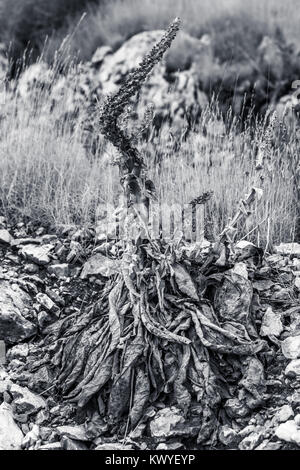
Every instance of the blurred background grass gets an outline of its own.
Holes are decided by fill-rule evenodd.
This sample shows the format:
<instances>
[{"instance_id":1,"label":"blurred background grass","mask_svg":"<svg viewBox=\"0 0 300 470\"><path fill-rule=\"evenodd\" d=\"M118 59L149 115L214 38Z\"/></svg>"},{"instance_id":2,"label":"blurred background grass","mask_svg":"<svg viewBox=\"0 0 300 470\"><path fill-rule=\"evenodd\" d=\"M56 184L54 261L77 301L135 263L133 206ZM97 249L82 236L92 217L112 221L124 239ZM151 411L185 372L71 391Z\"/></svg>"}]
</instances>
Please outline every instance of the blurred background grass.
<instances>
[{"instance_id":1,"label":"blurred background grass","mask_svg":"<svg viewBox=\"0 0 300 470\"><path fill-rule=\"evenodd\" d=\"M21 57L29 42L33 58L41 54L47 42L47 55L50 60L66 35L72 36L69 41L70 51L81 60L88 60L98 46L107 44L115 48L133 35L141 31L165 28L175 16L181 16L183 24L183 29L196 37L201 37L205 32L214 35L217 55L224 59L240 48L245 48L253 51L260 37L280 26L287 39L300 44L300 9L298 0L252 0L248 2L241 0L50 0L0 0L0 41L11 44L11 53L14 59ZM80 25L76 28L84 11L87 15Z\"/></svg>"}]
</instances>

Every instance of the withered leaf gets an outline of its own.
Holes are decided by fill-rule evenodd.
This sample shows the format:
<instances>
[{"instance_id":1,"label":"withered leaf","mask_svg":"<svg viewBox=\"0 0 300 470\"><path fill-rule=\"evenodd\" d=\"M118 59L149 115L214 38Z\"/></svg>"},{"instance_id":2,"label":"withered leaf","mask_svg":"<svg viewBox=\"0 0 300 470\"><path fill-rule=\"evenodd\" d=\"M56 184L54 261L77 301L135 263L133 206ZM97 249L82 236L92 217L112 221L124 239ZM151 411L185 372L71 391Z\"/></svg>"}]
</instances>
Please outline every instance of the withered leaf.
<instances>
[{"instance_id":1,"label":"withered leaf","mask_svg":"<svg viewBox=\"0 0 300 470\"><path fill-rule=\"evenodd\" d=\"M181 264L176 263L172 265L172 266L174 273L176 282L181 292L186 295L190 298L194 300L199 300L199 299L195 285L190 275L187 271Z\"/></svg>"},{"instance_id":2,"label":"withered leaf","mask_svg":"<svg viewBox=\"0 0 300 470\"><path fill-rule=\"evenodd\" d=\"M138 368L136 375L135 386L135 390L133 404L132 408L130 412L130 416L131 426L134 427L142 416L146 408L150 393L150 385L147 373L143 372L142 368Z\"/></svg>"}]
</instances>

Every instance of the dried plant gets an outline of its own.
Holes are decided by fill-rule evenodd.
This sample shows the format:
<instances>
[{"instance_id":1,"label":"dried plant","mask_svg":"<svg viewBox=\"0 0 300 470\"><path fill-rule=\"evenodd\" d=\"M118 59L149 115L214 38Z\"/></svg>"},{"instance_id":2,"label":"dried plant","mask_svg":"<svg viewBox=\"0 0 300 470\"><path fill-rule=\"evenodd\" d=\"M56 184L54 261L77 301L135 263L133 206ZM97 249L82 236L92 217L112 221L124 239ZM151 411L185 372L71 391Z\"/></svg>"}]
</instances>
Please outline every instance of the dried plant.
<instances>
[{"instance_id":1,"label":"dried plant","mask_svg":"<svg viewBox=\"0 0 300 470\"><path fill-rule=\"evenodd\" d=\"M121 182L129 201L131 195L134 195L135 202L139 202L144 182L141 180L143 165L143 159L136 147L133 146L133 140L124 133L120 128L118 121L120 117L124 112L129 104L132 97L138 93L147 77L150 73L155 65L160 61L166 51L170 46L176 35L179 29L180 23L179 18L176 18L171 24L161 39L143 59L138 68L131 73L120 88L117 93L107 97L98 110L97 120L101 133L120 151L120 158L118 162L120 170Z\"/></svg>"},{"instance_id":2,"label":"dried plant","mask_svg":"<svg viewBox=\"0 0 300 470\"><path fill-rule=\"evenodd\" d=\"M249 304L246 310L250 312L249 281L227 270L231 265L218 248L225 242L231 229L241 217L245 216L259 191L255 187L241 204L232 222L224 230L210 253L204 250L187 259L185 248L180 242L172 244L164 240L140 239L140 243L130 241L125 247L116 276L107 281L98 301L76 318L68 317L62 326L54 327L49 336L59 391L81 409L94 397L100 412L105 418L110 433L123 435L148 419L145 413L149 406L164 401L170 406L176 405L189 418L193 407L198 406L201 413L197 417L196 431L198 444L206 442L213 446L216 440L218 413L222 403L222 396L228 396L229 391L223 375L224 364L234 356L253 356L266 348L266 344L252 329L250 334L242 317L234 318L234 328L227 322L222 322L217 315L217 296L212 301L206 293L206 287L220 279L232 282L241 294L241 301ZM147 75L174 38L179 24L177 19L170 27L163 38L144 59L137 71L132 73L119 92L105 101L98 116L101 128L106 136L120 151L120 169L123 187L126 179L130 182L130 190L126 193L129 199L138 195L144 180L150 197L154 190L142 172L142 158L120 130L117 121L120 114L125 108L129 99L140 87ZM194 205L210 199L209 192L190 202ZM192 276L193 272L201 273L200 285ZM128 224L132 223L132 211L127 219Z\"/></svg>"}]
</instances>

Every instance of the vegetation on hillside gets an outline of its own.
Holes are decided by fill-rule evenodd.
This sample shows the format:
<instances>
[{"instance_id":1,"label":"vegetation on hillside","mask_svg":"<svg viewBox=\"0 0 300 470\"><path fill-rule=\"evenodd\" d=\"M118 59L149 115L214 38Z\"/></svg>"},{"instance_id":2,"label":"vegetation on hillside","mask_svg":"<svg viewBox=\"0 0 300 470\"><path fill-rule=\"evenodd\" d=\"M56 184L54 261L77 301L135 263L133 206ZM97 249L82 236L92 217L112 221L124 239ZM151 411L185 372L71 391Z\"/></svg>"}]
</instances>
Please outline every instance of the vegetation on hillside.
<instances>
[{"instance_id":1,"label":"vegetation on hillside","mask_svg":"<svg viewBox=\"0 0 300 470\"><path fill-rule=\"evenodd\" d=\"M185 0L116 0L111 2L80 0L72 2L18 1L0 0L2 26L1 30L2 40L15 42L16 50L20 52L29 40L37 55L43 51L44 58L51 58L69 33L64 43L71 58L90 59L97 46L107 44L115 48L127 38L142 30L164 28L177 11L183 18L183 29L197 37L207 33L213 37L215 53L220 61L239 62L245 55L252 58L264 33L275 34L278 24L288 38L296 37L298 31L293 22L298 17L292 0L284 6L285 14L280 15L282 8L273 0L266 2L253 1L246 7L240 0L220 1L216 10L214 1L189 0L187 6ZM99 159L91 158L85 147L85 130L79 113L75 121L69 115L63 122L60 118L66 105L63 98L54 109L47 88L40 88L37 83L32 99L25 102L17 94L13 99L4 93L0 96L4 103L1 109L0 132L1 145L0 150L0 194L1 208L12 221L22 217L47 224L72 223L88 225L94 223L99 204L118 199L119 193L115 168L109 164L115 151L99 137ZM268 121L267 116L244 122L242 133L230 107L226 115L219 113L217 104L213 100L189 136L184 132L176 134L165 125L154 138L139 137L138 147L144 155L149 172L155 183L160 200L180 201L183 205L206 191L213 191L213 197L206 206L207 236L213 238L233 214L236 204L253 177L257 150L263 138ZM269 171L265 181L266 197L246 226L241 227L241 235L262 243L295 240L297 231L299 171L298 139L295 133L278 124L280 130L275 133L269 146ZM87 15L76 29L76 25L86 9ZM57 63L51 66L55 70L53 77L57 72ZM45 47L45 35L50 39ZM171 58L176 64L176 54Z\"/></svg>"},{"instance_id":2,"label":"vegetation on hillside","mask_svg":"<svg viewBox=\"0 0 300 470\"><path fill-rule=\"evenodd\" d=\"M295 0L287 0L284 4L274 0L253 0L246 5L243 0L87 0L54 0L50 2L46 0L0 0L0 41L11 44L11 52L14 59L21 57L27 46L34 51L33 58L45 51L45 40L47 55L50 61L62 41L68 36L69 47L72 54L82 60L89 60L97 47L106 44L117 47L132 35L145 30L164 29L175 15L181 16L183 23L183 30L196 37L208 32L214 37L217 54L224 60L237 58L246 51L251 56L261 36L267 34L273 34L277 27L281 28L288 41L299 41L299 11ZM78 25L83 14L87 13L85 19Z\"/></svg>"}]
</instances>

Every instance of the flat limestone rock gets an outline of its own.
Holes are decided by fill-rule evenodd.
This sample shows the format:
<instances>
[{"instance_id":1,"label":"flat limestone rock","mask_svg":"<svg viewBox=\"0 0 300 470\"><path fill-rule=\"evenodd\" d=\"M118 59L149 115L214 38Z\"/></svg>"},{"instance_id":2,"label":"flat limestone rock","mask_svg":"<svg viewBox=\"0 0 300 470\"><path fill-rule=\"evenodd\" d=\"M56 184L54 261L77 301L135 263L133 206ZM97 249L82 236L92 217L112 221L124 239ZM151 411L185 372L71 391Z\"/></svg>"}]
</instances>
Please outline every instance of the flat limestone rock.
<instances>
[{"instance_id":1,"label":"flat limestone rock","mask_svg":"<svg viewBox=\"0 0 300 470\"><path fill-rule=\"evenodd\" d=\"M0 406L0 450L20 450L23 438L23 434L22 432L14 420L13 416L12 407L10 404L3 402Z\"/></svg>"},{"instance_id":2,"label":"flat limestone rock","mask_svg":"<svg viewBox=\"0 0 300 470\"><path fill-rule=\"evenodd\" d=\"M60 435L65 436L71 439L79 441L88 441L90 440L87 435L84 426L78 425L76 426L67 425L63 426L60 426L56 428L56 430Z\"/></svg>"},{"instance_id":3,"label":"flat limestone rock","mask_svg":"<svg viewBox=\"0 0 300 470\"><path fill-rule=\"evenodd\" d=\"M32 304L31 297L15 284L10 284L10 282L5 280L0 280L0 340L4 340L8 344L14 344L31 337L36 333L37 329L35 325L22 316L22 312L24 308L31 307Z\"/></svg>"},{"instance_id":4,"label":"flat limestone rock","mask_svg":"<svg viewBox=\"0 0 300 470\"><path fill-rule=\"evenodd\" d=\"M179 409L175 407L169 408L164 408L158 411L156 415L150 424L150 432L152 437L158 438L162 438L162 437L166 438L174 436L174 430L178 424L182 424L185 420L181 413Z\"/></svg>"},{"instance_id":5,"label":"flat limestone rock","mask_svg":"<svg viewBox=\"0 0 300 470\"><path fill-rule=\"evenodd\" d=\"M61 443L64 450L88 450L88 448L86 444L84 442L71 439L65 436L63 436L61 440Z\"/></svg>"},{"instance_id":6,"label":"flat limestone rock","mask_svg":"<svg viewBox=\"0 0 300 470\"><path fill-rule=\"evenodd\" d=\"M113 274L117 274L120 270L120 261L108 258L100 253L96 253L84 264L83 269L81 273L81 279L85 279L89 276L96 275L100 275L105 277L109 277L113 275Z\"/></svg>"},{"instance_id":7,"label":"flat limestone rock","mask_svg":"<svg viewBox=\"0 0 300 470\"><path fill-rule=\"evenodd\" d=\"M12 238L9 232L5 229L1 229L0 232L0 244L10 245L12 241Z\"/></svg>"},{"instance_id":8,"label":"flat limestone rock","mask_svg":"<svg viewBox=\"0 0 300 470\"><path fill-rule=\"evenodd\" d=\"M286 422L281 424L280 424L278 428L276 429L275 433L278 438L287 442L294 443L300 446L300 429L297 425L294 420L290 420Z\"/></svg>"},{"instance_id":9,"label":"flat limestone rock","mask_svg":"<svg viewBox=\"0 0 300 470\"><path fill-rule=\"evenodd\" d=\"M285 370L285 374L286 376L291 378L300 377L300 359L293 359L288 365Z\"/></svg>"},{"instance_id":10,"label":"flat limestone rock","mask_svg":"<svg viewBox=\"0 0 300 470\"><path fill-rule=\"evenodd\" d=\"M132 450L132 446L126 445L116 442L117 443L107 443L98 445L95 449L96 450Z\"/></svg>"},{"instance_id":11,"label":"flat limestone rock","mask_svg":"<svg viewBox=\"0 0 300 470\"><path fill-rule=\"evenodd\" d=\"M275 416L277 420L281 423L288 421L288 420L294 416L294 413L292 407L289 405L284 405L278 410Z\"/></svg>"},{"instance_id":12,"label":"flat limestone rock","mask_svg":"<svg viewBox=\"0 0 300 470\"><path fill-rule=\"evenodd\" d=\"M16 384L11 384L9 388L9 392L13 397L13 403L18 414L22 414L27 413L31 414L36 413L41 409L43 409L47 407L46 401L42 397L35 394L31 392L28 388L20 386Z\"/></svg>"},{"instance_id":13,"label":"flat limestone rock","mask_svg":"<svg viewBox=\"0 0 300 470\"><path fill-rule=\"evenodd\" d=\"M63 448L60 442L52 442L54 443L45 444L39 447L38 450L47 450L51 451L51 450L55 451L59 450L63 450Z\"/></svg>"},{"instance_id":14,"label":"flat limestone rock","mask_svg":"<svg viewBox=\"0 0 300 470\"><path fill-rule=\"evenodd\" d=\"M283 326L281 320L280 315L274 313L271 307L268 307L267 311L266 311L262 320L262 323L260 333L261 336L273 336L278 337L283 331Z\"/></svg>"},{"instance_id":15,"label":"flat limestone rock","mask_svg":"<svg viewBox=\"0 0 300 470\"><path fill-rule=\"evenodd\" d=\"M65 278L69 276L69 265L66 263L62 263L64 264L58 264L52 265L48 267L48 271L50 274L54 274L57 278Z\"/></svg>"},{"instance_id":16,"label":"flat limestone rock","mask_svg":"<svg viewBox=\"0 0 300 470\"><path fill-rule=\"evenodd\" d=\"M300 335L296 335L298 336L291 336L285 339L281 344L282 352L284 356L288 359L295 359L300 358Z\"/></svg>"},{"instance_id":17,"label":"flat limestone rock","mask_svg":"<svg viewBox=\"0 0 300 470\"><path fill-rule=\"evenodd\" d=\"M50 263L50 259L49 255L52 250L53 250L54 246L50 244L46 245L38 246L33 244L29 244L24 246L21 251L21 255L22 255L27 259L39 265L46 265Z\"/></svg>"}]
</instances>

